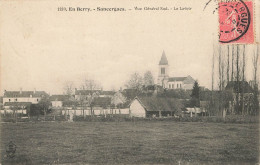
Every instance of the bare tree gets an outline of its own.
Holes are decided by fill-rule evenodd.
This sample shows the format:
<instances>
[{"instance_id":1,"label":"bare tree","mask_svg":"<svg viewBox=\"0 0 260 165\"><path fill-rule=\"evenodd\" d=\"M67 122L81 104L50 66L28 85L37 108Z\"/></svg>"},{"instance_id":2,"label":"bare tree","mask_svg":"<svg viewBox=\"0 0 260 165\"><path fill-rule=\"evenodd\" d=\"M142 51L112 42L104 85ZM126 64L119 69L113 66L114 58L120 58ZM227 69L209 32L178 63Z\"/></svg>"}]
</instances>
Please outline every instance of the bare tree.
<instances>
[{"instance_id":1,"label":"bare tree","mask_svg":"<svg viewBox=\"0 0 260 165\"><path fill-rule=\"evenodd\" d=\"M214 88L214 78L215 74L214 76L215 71L214 73L215 67L215 48L213 44L213 48L212 61L212 80L211 84L212 82L211 87L211 96L209 110L210 110L209 113L209 117L214 110L213 106L214 108L214 98L213 94Z\"/></svg>"},{"instance_id":2,"label":"bare tree","mask_svg":"<svg viewBox=\"0 0 260 165\"><path fill-rule=\"evenodd\" d=\"M252 60L253 66L253 76L254 86L258 85L258 78L257 80L258 76L257 76L259 61L259 43L256 47L256 51L254 52Z\"/></svg>"},{"instance_id":3,"label":"bare tree","mask_svg":"<svg viewBox=\"0 0 260 165\"><path fill-rule=\"evenodd\" d=\"M218 60L218 66L219 74L218 72L219 82L218 81L219 89L219 112L221 115L224 109L224 101L223 94L225 82L225 72L224 74L225 68L225 59L223 54L221 45L219 45Z\"/></svg>"},{"instance_id":4,"label":"bare tree","mask_svg":"<svg viewBox=\"0 0 260 165\"><path fill-rule=\"evenodd\" d=\"M94 80L92 79L85 79L84 84L84 89L87 90L88 90L88 95L86 99L87 101L88 106L90 107L90 112L92 117L94 114L94 112L93 107L95 106L94 103L95 98L99 96L99 93L96 91L101 89L101 85Z\"/></svg>"},{"instance_id":5,"label":"bare tree","mask_svg":"<svg viewBox=\"0 0 260 165\"><path fill-rule=\"evenodd\" d=\"M245 59L245 44L243 47L243 52L242 67L242 84L240 85L242 85L241 89L242 87L241 100L242 98L241 102L242 100L242 106L241 104L242 108L241 106L242 110L242 114L245 114L245 107L244 103L245 105L244 100L244 92L245 84L244 86L245 82L245 66L246 68Z\"/></svg>"},{"instance_id":6,"label":"bare tree","mask_svg":"<svg viewBox=\"0 0 260 165\"><path fill-rule=\"evenodd\" d=\"M253 65L253 87L254 91L253 100L253 114L255 115L259 113L259 108L258 93L259 95L258 86L258 73L259 57L259 44L257 44L256 49L256 50L253 55L252 61Z\"/></svg>"},{"instance_id":7,"label":"bare tree","mask_svg":"<svg viewBox=\"0 0 260 165\"><path fill-rule=\"evenodd\" d=\"M64 88L65 94L69 96L70 99L73 93L74 86L73 82L69 81L67 81L64 86Z\"/></svg>"},{"instance_id":8,"label":"bare tree","mask_svg":"<svg viewBox=\"0 0 260 165\"><path fill-rule=\"evenodd\" d=\"M128 89L136 89L137 91L141 91L142 89L143 83L143 79L141 75L138 73L136 72L131 75L129 80L128 81L125 85Z\"/></svg>"},{"instance_id":9,"label":"bare tree","mask_svg":"<svg viewBox=\"0 0 260 165\"><path fill-rule=\"evenodd\" d=\"M223 54L221 45L219 45L218 60L218 65L219 75L218 73L219 79L219 89L221 92L224 88L225 82L225 73L224 75L225 67L225 56Z\"/></svg>"},{"instance_id":10,"label":"bare tree","mask_svg":"<svg viewBox=\"0 0 260 165\"><path fill-rule=\"evenodd\" d=\"M234 56L235 52L234 49L234 45L232 45L232 58L231 71L231 82L235 81L234 80Z\"/></svg>"},{"instance_id":11,"label":"bare tree","mask_svg":"<svg viewBox=\"0 0 260 165\"><path fill-rule=\"evenodd\" d=\"M152 71L147 71L146 73L145 71L144 78L143 77L144 84L145 86L154 85L154 78L151 72Z\"/></svg>"},{"instance_id":12,"label":"bare tree","mask_svg":"<svg viewBox=\"0 0 260 165\"><path fill-rule=\"evenodd\" d=\"M227 54L228 52L227 57L227 67L226 72L227 76L226 74L227 80L227 85L229 83L230 79L229 80L230 76L230 69L229 71L230 67L230 56L229 49L229 45L227 45Z\"/></svg>"},{"instance_id":13,"label":"bare tree","mask_svg":"<svg viewBox=\"0 0 260 165\"><path fill-rule=\"evenodd\" d=\"M236 106L235 104L236 111L239 115L240 111L240 107L239 100L239 96L240 82L239 83L240 79L240 64L239 59L240 61L239 57L240 49L239 45L237 45L236 60Z\"/></svg>"}]
</instances>

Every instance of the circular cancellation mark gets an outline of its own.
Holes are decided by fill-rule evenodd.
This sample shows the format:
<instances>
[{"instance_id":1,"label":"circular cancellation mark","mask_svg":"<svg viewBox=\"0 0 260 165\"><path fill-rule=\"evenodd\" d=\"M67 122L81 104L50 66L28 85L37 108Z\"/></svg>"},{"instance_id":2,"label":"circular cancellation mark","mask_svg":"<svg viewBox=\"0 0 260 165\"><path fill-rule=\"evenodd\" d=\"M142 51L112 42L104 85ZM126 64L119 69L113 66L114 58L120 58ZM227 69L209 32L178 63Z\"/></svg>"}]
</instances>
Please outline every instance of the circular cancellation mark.
<instances>
[{"instance_id":1,"label":"circular cancellation mark","mask_svg":"<svg viewBox=\"0 0 260 165\"><path fill-rule=\"evenodd\" d=\"M249 10L247 6L242 0L237 0L239 1L225 2L220 2L219 5L219 27L220 31L219 32L219 41L222 43L228 43L239 40L248 30L250 23L250 14Z\"/></svg>"}]
</instances>

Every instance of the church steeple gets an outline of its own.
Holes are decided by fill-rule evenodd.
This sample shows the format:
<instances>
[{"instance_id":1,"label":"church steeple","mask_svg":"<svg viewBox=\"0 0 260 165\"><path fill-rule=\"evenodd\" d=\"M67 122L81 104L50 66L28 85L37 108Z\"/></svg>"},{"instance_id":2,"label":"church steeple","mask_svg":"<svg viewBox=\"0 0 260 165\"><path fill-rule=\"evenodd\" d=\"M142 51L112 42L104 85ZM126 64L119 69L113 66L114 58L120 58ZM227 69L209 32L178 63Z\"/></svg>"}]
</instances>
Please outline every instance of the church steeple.
<instances>
[{"instance_id":1,"label":"church steeple","mask_svg":"<svg viewBox=\"0 0 260 165\"><path fill-rule=\"evenodd\" d=\"M166 57L165 52L163 51L160 62L159 61L159 65L168 65L168 61Z\"/></svg>"},{"instance_id":2,"label":"church steeple","mask_svg":"<svg viewBox=\"0 0 260 165\"><path fill-rule=\"evenodd\" d=\"M167 83L169 77L168 74L168 61L164 51L163 52L161 58L159 62L159 68L158 81L157 83L162 86L165 87Z\"/></svg>"}]
</instances>

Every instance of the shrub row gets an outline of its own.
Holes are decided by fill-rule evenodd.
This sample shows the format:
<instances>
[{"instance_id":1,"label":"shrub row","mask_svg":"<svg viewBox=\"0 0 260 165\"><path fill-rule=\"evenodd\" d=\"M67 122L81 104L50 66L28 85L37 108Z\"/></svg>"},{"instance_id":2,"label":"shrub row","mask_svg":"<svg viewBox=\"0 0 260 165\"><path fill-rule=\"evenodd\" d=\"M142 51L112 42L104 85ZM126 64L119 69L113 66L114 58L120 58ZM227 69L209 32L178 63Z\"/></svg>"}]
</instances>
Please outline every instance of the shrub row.
<instances>
[{"instance_id":1,"label":"shrub row","mask_svg":"<svg viewBox=\"0 0 260 165\"><path fill-rule=\"evenodd\" d=\"M203 116L191 117L187 116L181 117L172 117L152 118L143 118L131 117L131 118L127 115L108 115L106 116L85 116L85 118L82 116L75 116L73 117L73 121L78 122L84 122L82 121L91 122L129 122L148 121L146 122L153 121L164 121L185 122L205 122L224 123L258 123L259 121L259 116L251 116L233 115L229 115L224 118L219 116ZM21 118L17 118L17 122L41 121L44 121L44 116L39 116L41 117ZM55 116L55 120L54 120L54 116L47 116L45 117L45 121L67 121L64 115L59 115L61 116ZM1 117L1 122L15 122L15 119L12 117Z\"/></svg>"}]
</instances>

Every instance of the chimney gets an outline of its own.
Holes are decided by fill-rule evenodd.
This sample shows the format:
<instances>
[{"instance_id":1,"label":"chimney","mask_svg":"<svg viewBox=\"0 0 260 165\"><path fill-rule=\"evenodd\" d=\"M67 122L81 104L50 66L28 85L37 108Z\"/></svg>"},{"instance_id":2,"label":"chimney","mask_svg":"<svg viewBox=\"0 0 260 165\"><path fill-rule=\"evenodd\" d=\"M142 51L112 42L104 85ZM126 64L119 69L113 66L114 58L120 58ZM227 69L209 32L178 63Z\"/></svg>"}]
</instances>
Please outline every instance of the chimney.
<instances>
[{"instance_id":1,"label":"chimney","mask_svg":"<svg viewBox=\"0 0 260 165\"><path fill-rule=\"evenodd\" d=\"M22 88L20 88L20 94L22 94Z\"/></svg>"},{"instance_id":2,"label":"chimney","mask_svg":"<svg viewBox=\"0 0 260 165\"><path fill-rule=\"evenodd\" d=\"M34 95L36 92L36 88L34 88Z\"/></svg>"}]
</instances>

